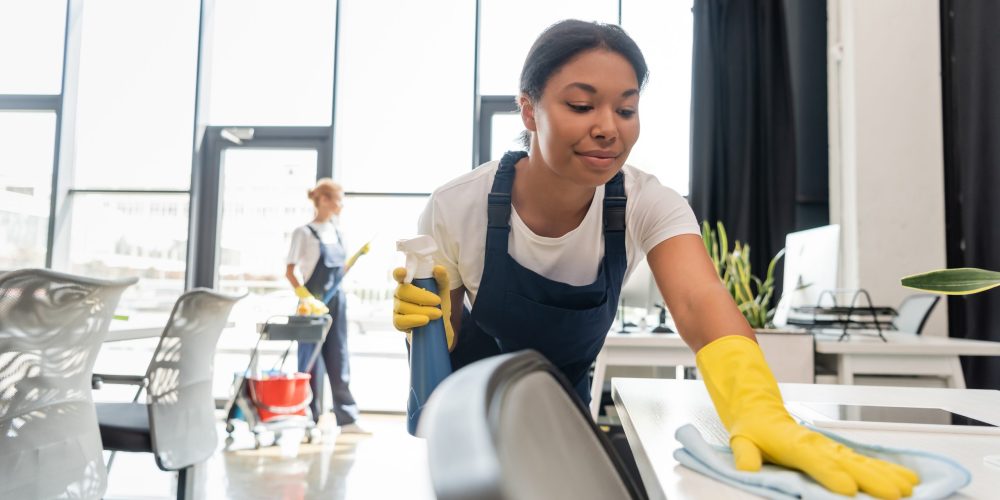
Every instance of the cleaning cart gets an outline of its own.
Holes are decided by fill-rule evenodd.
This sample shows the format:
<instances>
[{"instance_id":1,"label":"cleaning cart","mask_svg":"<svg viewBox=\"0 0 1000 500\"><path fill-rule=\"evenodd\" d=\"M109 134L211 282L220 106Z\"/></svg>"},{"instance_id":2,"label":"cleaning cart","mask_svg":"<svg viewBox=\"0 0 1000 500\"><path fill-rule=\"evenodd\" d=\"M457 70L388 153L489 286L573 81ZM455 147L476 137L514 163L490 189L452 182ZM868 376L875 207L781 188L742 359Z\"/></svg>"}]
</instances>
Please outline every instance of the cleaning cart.
<instances>
[{"instance_id":1,"label":"cleaning cart","mask_svg":"<svg viewBox=\"0 0 1000 500\"><path fill-rule=\"evenodd\" d=\"M253 350L246 370L234 380L233 395L226 407L226 430L228 434L227 443L231 443L235 420L245 420L254 436L255 448L261 448L261 434L273 433L275 443L279 440L282 432L291 429L304 429L310 443L319 440L321 434L313 419L310 407L313 395L309 385L311 371L322 349L314 349L305 373L284 374L281 370L289 354L293 342L322 344L332 323L331 315L318 316L280 316L271 319L259 326L259 337ZM268 371L261 371L258 366L260 348L263 341L288 341L288 347L274 368ZM287 318L286 322L279 322L283 318Z\"/></svg>"}]
</instances>

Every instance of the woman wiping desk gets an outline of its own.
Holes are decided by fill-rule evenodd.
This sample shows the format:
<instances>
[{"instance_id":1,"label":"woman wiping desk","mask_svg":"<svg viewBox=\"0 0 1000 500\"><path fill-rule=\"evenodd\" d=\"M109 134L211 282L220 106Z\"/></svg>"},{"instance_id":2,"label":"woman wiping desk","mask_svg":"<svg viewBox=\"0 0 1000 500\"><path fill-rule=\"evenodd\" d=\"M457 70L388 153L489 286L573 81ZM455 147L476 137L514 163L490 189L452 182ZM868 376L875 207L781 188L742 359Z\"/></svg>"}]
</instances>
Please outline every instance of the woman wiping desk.
<instances>
[{"instance_id":1,"label":"woman wiping desk","mask_svg":"<svg viewBox=\"0 0 1000 500\"><path fill-rule=\"evenodd\" d=\"M908 495L919 479L909 469L863 456L797 424L786 412L776 383L746 321L719 280L704 248L692 210L677 193L660 185L656 178L624 163L639 136L639 98L648 73L643 56L633 40L618 26L569 20L548 28L531 47L521 74L518 106L528 136L528 152L509 152L498 162L489 162L435 190L419 220L419 232L434 237L438 248L434 273L439 289L451 291L439 296L402 282L406 272L398 268L394 325L405 332L444 315L454 369L492 354L529 348L538 350L562 370L585 405L589 400L589 370L614 319L617 300L629 268L645 254L659 288L686 343L696 352L697 363L721 420L729 432L738 469L756 471L764 460L799 469L835 492L851 495L861 490L886 499ZM468 299L472 311L459 306Z\"/></svg>"}]
</instances>

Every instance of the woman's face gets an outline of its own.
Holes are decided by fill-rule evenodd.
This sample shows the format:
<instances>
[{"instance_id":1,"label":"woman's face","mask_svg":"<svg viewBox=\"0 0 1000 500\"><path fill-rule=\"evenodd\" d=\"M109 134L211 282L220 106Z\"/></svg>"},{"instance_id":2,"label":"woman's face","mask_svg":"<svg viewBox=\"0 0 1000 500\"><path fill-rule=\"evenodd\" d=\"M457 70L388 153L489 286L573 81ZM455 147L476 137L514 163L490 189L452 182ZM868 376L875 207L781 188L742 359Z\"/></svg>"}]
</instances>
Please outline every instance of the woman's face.
<instances>
[{"instance_id":1,"label":"woman's face","mask_svg":"<svg viewBox=\"0 0 1000 500\"><path fill-rule=\"evenodd\" d=\"M321 196L320 198L321 208L326 208L330 210L332 214L339 216L343 207L343 193L335 190L331 196Z\"/></svg>"},{"instance_id":2,"label":"woman's face","mask_svg":"<svg viewBox=\"0 0 1000 500\"><path fill-rule=\"evenodd\" d=\"M535 133L532 153L540 154L546 165L557 175L578 184L593 187L605 184L622 168L629 153L638 138L640 129L638 111L639 89L635 71L626 59L617 53L602 49L595 49L578 54L550 77L538 102L532 104L526 96L521 97L522 117L527 128Z\"/></svg>"}]
</instances>

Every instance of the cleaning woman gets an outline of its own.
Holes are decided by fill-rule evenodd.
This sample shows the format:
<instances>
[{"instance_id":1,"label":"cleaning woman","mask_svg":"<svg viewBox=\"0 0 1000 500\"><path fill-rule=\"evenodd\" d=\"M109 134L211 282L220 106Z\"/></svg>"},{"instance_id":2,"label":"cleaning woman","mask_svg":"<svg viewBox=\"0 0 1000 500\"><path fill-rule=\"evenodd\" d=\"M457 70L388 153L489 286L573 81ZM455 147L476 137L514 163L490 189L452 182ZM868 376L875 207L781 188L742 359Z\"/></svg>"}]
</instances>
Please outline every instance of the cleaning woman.
<instances>
[{"instance_id":1,"label":"cleaning woman","mask_svg":"<svg viewBox=\"0 0 1000 500\"><path fill-rule=\"evenodd\" d=\"M519 110L527 134L528 152L511 152L440 187L433 194L419 220L419 233L432 236L437 244L435 277L445 294L436 295L403 283L401 269L393 272L398 281L393 324L405 332L445 315L454 370L487 355L530 348L541 352L567 376L584 404L589 403L589 369L609 332L624 279L644 255L683 339L696 353L697 365L723 424L729 430L737 468L758 471L763 460L801 470L834 492L851 496L860 490L886 499L907 496L919 479L913 472L898 465L869 458L797 424L786 411L775 380L749 326L720 281L706 253L693 212L683 198L645 172L624 163L639 136L639 94L647 78L647 66L637 44L618 26L570 20L555 24L540 35L528 53L520 78ZM467 299L471 312L462 307Z\"/></svg>"},{"instance_id":2,"label":"cleaning woman","mask_svg":"<svg viewBox=\"0 0 1000 500\"><path fill-rule=\"evenodd\" d=\"M338 289L342 278L357 258L347 259L344 244L336 224L343 207L344 190L340 185L327 178L319 180L317 185L307 193L315 208L315 217L311 222L294 230L287 260L286 277L301 300L310 305L311 312L320 313L330 312L334 321L321 348L321 353L312 370L310 384L313 395L311 406L314 420L321 416L323 397L323 373L327 372L332 390L333 412L341 433L369 433L357 422L359 411L349 387L350 378L345 295ZM302 343L298 349L298 370L304 371L316 344ZM301 282L296 274L297 267L305 281Z\"/></svg>"}]
</instances>

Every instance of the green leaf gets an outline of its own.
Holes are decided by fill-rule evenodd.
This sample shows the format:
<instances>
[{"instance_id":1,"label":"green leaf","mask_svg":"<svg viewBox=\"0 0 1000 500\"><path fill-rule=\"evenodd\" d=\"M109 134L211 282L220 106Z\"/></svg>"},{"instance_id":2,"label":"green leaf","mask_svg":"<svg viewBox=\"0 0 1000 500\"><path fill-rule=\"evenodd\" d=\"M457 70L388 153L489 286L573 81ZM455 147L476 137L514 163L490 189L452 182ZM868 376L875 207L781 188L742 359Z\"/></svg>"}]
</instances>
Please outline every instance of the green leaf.
<instances>
[{"instance_id":1,"label":"green leaf","mask_svg":"<svg viewBox=\"0 0 1000 500\"><path fill-rule=\"evenodd\" d=\"M706 252L711 259L711 231L707 221L702 221L702 237Z\"/></svg>"},{"instance_id":2,"label":"green leaf","mask_svg":"<svg viewBox=\"0 0 1000 500\"><path fill-rule=\"evenodd\" d=\"M909 276L902 278L901 283L904 287L948 295L964 295L976 293L1000 286L1000 272L986 270L975 268L957 268L955 269L945 269Z\"/></svg>"},{"instance_id":3,"label":"green leaf","mask_svg":"<svg viewBox=\"0 0 1000 500\"><path fill-rule=\"evenodd\" d=\"M785 250L783 247L771 260L769 264L767 272L765 282L772 283L775 269L778 262L783 256L785 254Z\"/></svg>"},{"instance_id":4,"label":"green leaf","mask_svg":"<svg viewBox=\"0 0 1000 500\"><path fill-rule=\"evenodd\" d=\"M722 253L721 258L722 260L726 260L728 256L728 238L724 226L720 220L717 223L719 239L720 244Z\"/></svg>"}]
</instances>

